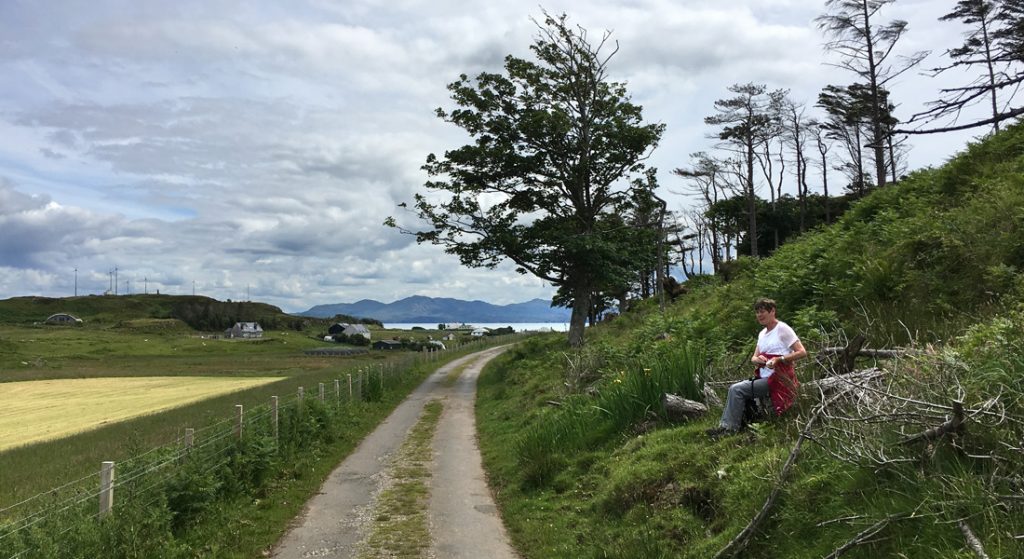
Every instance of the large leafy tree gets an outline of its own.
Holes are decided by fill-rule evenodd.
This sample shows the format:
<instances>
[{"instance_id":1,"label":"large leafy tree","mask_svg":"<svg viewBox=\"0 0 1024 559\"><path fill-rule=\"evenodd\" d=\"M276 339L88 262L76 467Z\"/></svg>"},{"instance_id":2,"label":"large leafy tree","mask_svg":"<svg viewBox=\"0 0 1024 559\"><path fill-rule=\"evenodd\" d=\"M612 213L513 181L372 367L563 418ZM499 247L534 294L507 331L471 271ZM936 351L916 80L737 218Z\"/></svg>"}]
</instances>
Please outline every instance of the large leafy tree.
<instances>
[{"instance_id":1,"label":"large leafy tree","mask_svg":"<svg viewBox=\"0 0 1024 559\"><path fill-rule=\"evenodd\" d=\"M439 117L465 130L474 142L446 152L442 158L430 153L424 167L432 179L425 184L429 195L416 194L414 208L430 227L416 233L417 241L439 244L469 267L493 267L504 260L512 260L520 273L530 273L557 286L572 310L568 338L573 347L582 344L584 327L593 294L619 282L630 258L637 257L636 234L614 217L623 214L645 181L631 182L628 177L644 171L644 162L661 137L664 125L643 123L641 107L630 102L625 85L609 80L608 67L618 48L607 32L595 43L583 28L568 25L565 15L556 17L546 14L531 49L535 60L506 56L503 73L482 73L472 79L464 75L448 86L457 109L436 111Z\"/></svg>"}]
</instances>

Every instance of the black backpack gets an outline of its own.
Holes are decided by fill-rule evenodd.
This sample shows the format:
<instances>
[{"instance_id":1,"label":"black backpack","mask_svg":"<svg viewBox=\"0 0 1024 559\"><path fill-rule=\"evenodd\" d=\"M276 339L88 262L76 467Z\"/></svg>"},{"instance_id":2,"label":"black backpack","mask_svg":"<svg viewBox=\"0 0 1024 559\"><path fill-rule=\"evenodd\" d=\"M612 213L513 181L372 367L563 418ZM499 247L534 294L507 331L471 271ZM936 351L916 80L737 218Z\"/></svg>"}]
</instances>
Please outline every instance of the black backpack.
<instances>
[{"instance_id":1,"label":"black backpack","mask_svg":"<svg viewBox=\"0 0 1024 559\"><path fill-rule=\"evenodd\" d=\"M744 426L765 421L769 419L774 415L770 398L766 397L753 397L745 401L745 407L743 415L743 424ZM749 380L752 384L756 378L753 378Z\"/></svg>"}]
</instances>

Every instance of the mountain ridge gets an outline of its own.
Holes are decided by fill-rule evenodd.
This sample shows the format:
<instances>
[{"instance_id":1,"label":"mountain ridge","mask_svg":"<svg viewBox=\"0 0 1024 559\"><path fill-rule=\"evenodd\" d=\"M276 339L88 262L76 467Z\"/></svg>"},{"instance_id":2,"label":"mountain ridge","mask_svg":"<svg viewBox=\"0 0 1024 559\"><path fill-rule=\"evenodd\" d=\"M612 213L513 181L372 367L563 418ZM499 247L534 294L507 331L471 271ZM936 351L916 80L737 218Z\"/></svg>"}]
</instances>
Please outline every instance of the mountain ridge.
<instances>
[{"instance_id":1,"label":"mountain ridge","mask_svg":"<svg viewBox=\"0 0 1024 559\"><path fill-rule=\"evenodd\" d=\"M401 323L424 322L508 322L512 323L535 322L567 322L571 311L561 308L552 308L547 300L539 299L505 305L496 305L479 300L468 301L452 298L437 298L415 295L389 303L384 303L371 299L363 299L354 303L340 303L316 305L298 315L328 319L337 314L373 318L382 322Z\"/></svg>"}]
</instances>

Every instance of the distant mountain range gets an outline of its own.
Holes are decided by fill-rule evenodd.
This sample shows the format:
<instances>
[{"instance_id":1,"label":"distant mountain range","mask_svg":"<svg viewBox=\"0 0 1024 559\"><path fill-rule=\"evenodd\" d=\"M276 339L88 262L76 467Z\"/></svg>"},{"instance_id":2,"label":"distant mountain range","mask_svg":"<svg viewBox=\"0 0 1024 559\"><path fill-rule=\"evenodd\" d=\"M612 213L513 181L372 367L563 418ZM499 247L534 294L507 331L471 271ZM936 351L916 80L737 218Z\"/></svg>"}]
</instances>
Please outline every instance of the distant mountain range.
<instances>
[{"instance_id":1,"label":"distant mountain range","mask_svg":"<svg viewBox=\"0 0 1024 559\"><path fill-rule=\"evenodd\" d=\"M538 299L520 303L501 306L479 301L469 301L447 298L434 298L422 296L413 296L387 304L372 300L362 300L355 303L346 303L317 305L299 315L321 318L328 318L340 314L364 318L373 318L385 323L452 323L456 322L505 323L546 322L568 322L570 315L569 309L551 307L549 301Z\"/></svg>"}]
</instances>

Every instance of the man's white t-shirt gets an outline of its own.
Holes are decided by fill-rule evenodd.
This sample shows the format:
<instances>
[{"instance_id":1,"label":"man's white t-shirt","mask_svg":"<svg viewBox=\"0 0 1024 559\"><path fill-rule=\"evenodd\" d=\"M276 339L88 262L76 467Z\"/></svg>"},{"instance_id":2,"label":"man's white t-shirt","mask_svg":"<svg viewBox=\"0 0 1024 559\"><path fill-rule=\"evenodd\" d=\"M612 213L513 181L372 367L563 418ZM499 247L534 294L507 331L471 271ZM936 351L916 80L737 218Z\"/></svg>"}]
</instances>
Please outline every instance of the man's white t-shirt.
<instances>
[{"instance_id":1,"label":"man's white t-shirt","mask_svg":"<svg viewBox=\"0 0 1024 559\"><path fill-rule=\"evenodd\" d=\"M799 339L793 329L787 324L779 320L775 327L769 332L766 327L758 334L757 350L758 354L783 355L790 353L792 347ZM760 369L761 378L768 378L774 371L765 366Z\"/></svg>"}]
</instances>

